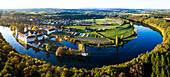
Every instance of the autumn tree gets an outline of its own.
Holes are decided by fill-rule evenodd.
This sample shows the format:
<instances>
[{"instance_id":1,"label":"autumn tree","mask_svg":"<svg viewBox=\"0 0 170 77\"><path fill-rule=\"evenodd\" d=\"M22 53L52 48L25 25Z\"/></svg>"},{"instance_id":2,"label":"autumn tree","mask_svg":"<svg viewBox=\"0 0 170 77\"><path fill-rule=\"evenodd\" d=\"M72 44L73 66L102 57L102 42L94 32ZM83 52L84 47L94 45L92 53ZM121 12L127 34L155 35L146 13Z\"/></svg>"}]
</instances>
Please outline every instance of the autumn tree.
<instances>
[{"instance_id":1,"label":"autumn tree","mask_svg":"<svg viewBox=\"0 0 170 77\"><path fill-rule=\"evenodd\" d=\"M51 47L48 43L46 46L46 51L48 51L52 48Z\"/></svg>"}]
</instances>

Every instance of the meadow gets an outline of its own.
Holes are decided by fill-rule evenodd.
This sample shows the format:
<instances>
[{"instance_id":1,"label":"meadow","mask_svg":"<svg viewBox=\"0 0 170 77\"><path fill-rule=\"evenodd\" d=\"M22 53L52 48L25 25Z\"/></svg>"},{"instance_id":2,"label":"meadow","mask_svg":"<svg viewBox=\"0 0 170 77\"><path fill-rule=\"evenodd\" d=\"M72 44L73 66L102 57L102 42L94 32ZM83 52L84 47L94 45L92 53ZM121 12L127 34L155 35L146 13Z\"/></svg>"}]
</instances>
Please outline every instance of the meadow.
<instances>
[{"instance_id":1,"label":"meadow","mask_svg":"<svg viewBox=\"0 0 170 77\"><path fill-rule=\"evenodd\" d=\"M100 33L106 37L113 39L117 38L116 37L116 36L121 37L123 34L124 37L129 35L132 34L133 31L134 33L133 28L130 24L125 24L125 25L117 27L118 28L114 28L109 30L98 32Z\"/></svg>"},{"instance_id":2,"label":"meadow","mask_svg":"<svg viewBox=\"0 0 170 77\"><path fill-rule=\"evenodd\" d=\"M118 25L117 21L116 23L117 19L105 18L103 19L90 19L80 20L77 22L94 22L95 21L97 25Z\"/></svg>"}]
</instances>

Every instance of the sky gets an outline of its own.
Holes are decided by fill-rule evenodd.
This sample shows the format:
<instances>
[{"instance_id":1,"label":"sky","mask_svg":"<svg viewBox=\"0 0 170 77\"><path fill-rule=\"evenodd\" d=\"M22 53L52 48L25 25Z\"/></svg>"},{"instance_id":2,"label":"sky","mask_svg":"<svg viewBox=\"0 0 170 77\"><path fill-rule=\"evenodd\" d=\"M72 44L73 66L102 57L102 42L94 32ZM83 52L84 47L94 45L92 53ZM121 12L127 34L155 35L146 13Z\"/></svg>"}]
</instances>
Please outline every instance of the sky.
<instances>
[{"instance_id":1,"label":"sky","mask_svg":"<svg viewBox=\"0 0 170 77\"><path fill-rule=\"evenodd\" d=\"M72 9L89 8L121 8L138 9L170 9L170 0L1 0L0 3L0 9L15 9L32 8L55 8L68 9Z\"/></svg>"}]
</instances>

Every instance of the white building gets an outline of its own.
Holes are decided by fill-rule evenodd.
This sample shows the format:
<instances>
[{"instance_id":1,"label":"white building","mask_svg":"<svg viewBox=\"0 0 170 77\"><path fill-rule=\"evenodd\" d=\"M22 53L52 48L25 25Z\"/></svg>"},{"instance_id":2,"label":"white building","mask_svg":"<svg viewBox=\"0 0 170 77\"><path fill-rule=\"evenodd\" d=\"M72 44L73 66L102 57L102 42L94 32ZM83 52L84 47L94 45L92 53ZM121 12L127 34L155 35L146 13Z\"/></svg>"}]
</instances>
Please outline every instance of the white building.
<instances>
[{"instance_id":1,"label":"white building","mask_svg":"<svg viewBox=\"0 0 170 77\"><path fill-rule=\"evenodd\" d=\"M24 32L18 32L18 29L16 29L16 34L15 34L18 39L26 43L35 41L36 39L35 40L36 36L37 36L37 40L43 40L43 38L46 39L44 35L43 34L39 34L37 33L36 35L34 31L32 35L30 31Z\"/></svg>"},{"instance_id":2,"label":"white building","mask_svg":"<svg viewBox=\"0 0 170 77\"><path fill-rule=\"evenodd\" d=\"M57 31L53 28L49 29L46 29L47 33L48 34L55 33Z\"/></svg>"},{"instance_id":3,"label":"white building","mask_svg":"<svg viewBox=\"0 0 170 77\"><path fill-rule=\"evenodd\" d=\"M79 53L83 56L88 56L88 53Z\"/></svg>"}]
</instances>

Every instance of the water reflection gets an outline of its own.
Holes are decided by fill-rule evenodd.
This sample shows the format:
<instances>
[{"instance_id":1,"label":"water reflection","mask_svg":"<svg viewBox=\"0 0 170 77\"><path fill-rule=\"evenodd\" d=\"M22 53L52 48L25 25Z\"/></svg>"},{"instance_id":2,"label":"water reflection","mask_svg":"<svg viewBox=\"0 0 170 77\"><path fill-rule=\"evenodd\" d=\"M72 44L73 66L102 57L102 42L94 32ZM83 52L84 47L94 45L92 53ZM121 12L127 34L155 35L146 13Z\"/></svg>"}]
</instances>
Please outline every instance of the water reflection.
<instances>
[{"instance_id":1,"label":"water reflection","mask_svg":"<svg viewBox=\"0 0 170 77\"><path fill-rule=\"evenodd\" d=\"M71 64L69 63L73 64L72 63L84 64L88 59L89 61L90 57L76 56L77 57L73 56L56 56L57 63L58 62L61 64L65 63L63 64L67 63Z\"/></svg>"},{"instance_id":2,"label":"water reflection","mask_svg":"<svg viewBox=\"0 0 170 77\"><path fill-rule=\"evenodd\" d=\"M50 58L50 54L51 53L47 52L46 57L49 58Z\"/></svg>"},{"instance_id":3,"label":"water reflection","mask_svg":"<svg viewBox=\"0 0 170 77\"><path fill-rule=\"evenodd\" d=\"M124 48L124 44L120 46L122 47L123 48Z\"/></svg>"},{"instance_id":4,"label":"water reflection","mask_svg":"<svg viewBox=\"0 0 170 77\"><path fill-rule=\"evenodd\" d=\"M34 47L24 43L24 42L21 41L16 39L16 41L20 44L27 50L29 50L31 48L36 52L34 53L40 52L40 49L38 49Z\"/></svg>"},{"instance_id":5,"label":"water reflection","mask_svg":"<svg viewBox=\"0 0 170 77\"><path fill-rule=\"evenodd\" d=\"M116 55L118 55L118 47L116 47Z\"/></svg>"}]
</instances>

